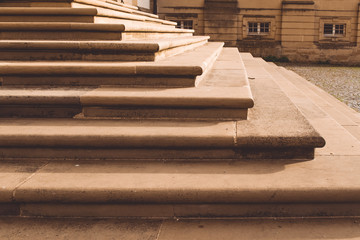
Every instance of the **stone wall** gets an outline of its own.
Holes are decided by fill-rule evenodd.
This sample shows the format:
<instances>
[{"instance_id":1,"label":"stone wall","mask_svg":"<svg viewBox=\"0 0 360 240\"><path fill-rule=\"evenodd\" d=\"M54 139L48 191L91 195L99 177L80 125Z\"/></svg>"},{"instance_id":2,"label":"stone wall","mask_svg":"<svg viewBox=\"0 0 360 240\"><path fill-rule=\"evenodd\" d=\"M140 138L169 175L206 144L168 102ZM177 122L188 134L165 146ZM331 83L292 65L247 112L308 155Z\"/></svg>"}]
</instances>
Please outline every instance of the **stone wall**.
<instances>
[{"instance_id":1,"label":"stone wall","mask_svg":"<svg viewBox=\"0 0 360 240\"><path fill-rule=\"evenodd\" d=\"M197 35L209 35L213 41L223 41L228 46L236 46L242 51L247 51L256 56L274 56L278 57L287 56L291 61L306 62L326 62L360 64L360 0L307 0L303 1L285 0L188 0L181 1L174 0L157 0L159 16L169 20L175 20L181 23L185 21L192 23ZM268 25L263 27L264 22ZM325 27L327 32L325 35Z\"/></svg>"}]
</instances>

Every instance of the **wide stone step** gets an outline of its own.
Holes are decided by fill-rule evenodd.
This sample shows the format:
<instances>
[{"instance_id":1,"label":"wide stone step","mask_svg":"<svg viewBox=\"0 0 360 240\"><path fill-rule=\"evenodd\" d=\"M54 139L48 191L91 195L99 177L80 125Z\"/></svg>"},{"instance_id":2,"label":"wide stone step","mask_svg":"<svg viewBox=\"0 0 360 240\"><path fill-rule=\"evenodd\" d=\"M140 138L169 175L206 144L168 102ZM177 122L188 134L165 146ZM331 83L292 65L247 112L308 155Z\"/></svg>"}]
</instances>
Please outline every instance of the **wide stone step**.
<instances>
[{"instance_id":1,"label":"wide stone step","mask_svg":"<svg viewBox=\"0 0 360 240\"><path fill-rule=\"evenodd\" d=\"M79 117L92 118L103 118L162 119L204 119L225 120L246 119L248 108L252 108L253 104L251 93L248 87L239 88L217 87L212 88L150 89L137 88L135 89L102 88L94 90L84 88L78 89L65 89L61 88L45 89L25 89L23 90L10 88L0 89L0 117L14 117L71 118L81 113Z\"/></svg>"},{"instance_id":2,"label":"wide stone step","mask_svg":"<svg viewBox=\"0 0 360 240\"><path fill-rule=\"evenodd\" d=\"M120 18L135 20L148 22L157 23L170 26L176 26L176 22L164 20L158 18L158 16L153 14L147 13L140 11L127 8L114 1L90 0L74 0L70 7L76 8L80 8L87 7L91 6L96 8L98 12L97 16L103 16L107 17Z\"/></svg>"},{"instance_id":3,"label":"wide stone step","mask_svg":"<svg viewBox=\"0 0 360 240\"><path fill-rule=\"evenodd\" d=\"M55 1L49 0L2 0L0 3L1 8L2 7L71 7L72 3L72 1L64 0L59 0ZM113 3L119 6L121 6L127 9L137 11L138 7L131 5L114 1L112 0L96 0L96 2L100 1L102 2Z\"/></svg>"},{"instance_id":4,"label":"wide stone step","mask_svg":"<svg viewBox=\"0 0 360 240\"><path fill-rule=\"evenodd\" d=\"M360 123L360 113L350 108L344 103L340 101L333 96L327 93L326 92L300 76L294 72L286 69L282 67L278 67L277 70L279 71L288 79L293 83L307 95L313 101L317 103L317 105L329 113L336 120L343 125L356 125ZM317 101L322 98L322 101Z\"/></svg>"},{"instance_id":5,"label":"wide stone step","mask_svg":"<svg viewBox=\"0 0 360 240\"><path fill-rule=\"evenodd\" d=\"M253 102L249 88L231 88L227 87L221 88L211 87L213 88L198 88L150 89L128 89L102 88L91 91L81 97L81 101L83 112L83 116L87 118L145 118L166 119L173 118L177 119L181 118L226 120L247 119L247 110L253 106Z\"/></svg>"},{"instance_id":6,"label":"wide stone step","mask_svg":"<svg viewBox=\"0 0 360 240\"><path fill-rule=\"evenodd\" d=\"M280 80L282 80L281 86L294 89L291 91L298 91L298 94L293 97L292 101L296 102L300 105L300 110L306 114L312 111L317 112L319 117L323 117L326 116L349 132L354 137L360 141L360 117L359 113L345 105L337 99L293 72L280 67L274 66L273 69L274 74L281 75ZM307 98L307 102L304 102L304 98Z\"/></svg>"},{"instance_id":7,"label":"wide stone step","mask_svg":"<svg viewBox=\"0 0 360 240\"><path fill-rule=\"evenodd\" d=\"M255 106L249 110L249 118L245 121L228 121L224 122L210 121L177 121L133 120L129 121L121 120L42 119L2 119L0 130L0 156L4 159L115 159L185 159L189 162L193 159L260 159L264 158L281 159L312 159L314 155L314 148L324 146L325 142L288 98L268 75L250 83L254 98ZM204 81L204 85L198 87L211 86L212 82ZM215 68L223 63L215 63Z\"/></svg>"},{"instance_id":8,"label":"wide stone step","mask_svg":"<svg viewBox=\"0 0 360 240\"><path fill-rule=\"evenodd\" d=\"M83 4L78 3L71 7L66 8L64 7L60 8L46 7L0 7L0 22L73 22L96 23L123 23L122 20L129 20L141 25L148 24L172 27L173 29L177 23L137 14L132 11L123 11L122 7L117 7L100 1L100 6Z\"/></svg>"},{"instance_id":9,"label":"wide stone step","mask_svg":"<svg viewBox=\"0 0 360 240\"><path fill-rule=\"evenodd\" d=\"M286 239L294 235L303 240L313 240L315 236L321 236L321 240L345 239L350 236L355 238L360 234L359 221L359 217L325 218L307 218L285 219L272 218L262 219L221 219L215 218L169 219L119 219L109 218L105 219L93 218L64 218L12 217L0 217L0 224L4 227L0 229L0 235L5 236L10 239L38 239L40 234L50 239L64 239L75 236L78 239L88 239L97 238L118 239L120 235L124 239L170 240L191 239L195 237L199 240L217 239L238 240L240 235L242 240L267 239L267 240Z\"/></svg>"},{"instance_id":10,"label":"wide stone step","mask_svg":"<svg viewBox=\"0 0 360 240\"><path fill-rule=\"evenodd\" d=\"M134 15L139 15L148 17L154 19L158 19L157 15L140 11L139 11L138 7L121 3L116 1L110 0L72 0L74 1L62 0L55 1L47 0L4 0L0 2L0 7L11 7L16 8L14 7L30 8L28 7L35 8L70 8L74 7L75 8L81 6L81 4L85 4L87 6L97 7L101 7L107 9L115 10L121 12L130 13ZM164 20L159 20L165 23L173 25L174 23L169 22Z\"/></svg>"},{"instance_id":11,"label":"wide stone step","mask_svg":"<svg viewBox=\"0 0 360 240\"><path fill-rule=\"evenodd\" d=\"M93 22L94 17L97 13L97 10L94 8L79 8L75 9L71 8L30 8L10 7L8 8L4 7L0 7L0 22L85 22L89 23Z\"/></svg>"},{"instance_id":12,"label":"wide stone step","mask_svg":"<svg viewBox=\"0 0 360 240\"><path fill-rule=\"evenodd\" d=\"M197 87L189 88L155 89L143 88L125 88L103 87L88 92L81 96L81 103L83 107L83 116L89 118L93 117L100 118L161 118L159 119L172 118L213 119L218 120L232 120L247 119L248 108L252 108L254 104L246 72L242 60L237 49L223 49L213 66Z\"/></svg>"},{"instance_id":13,"label":"wide stone step","mask_svg":"<svg viewBox=\"0 0 360 240\"><path fill-rule=\"evenodd\" d=\"M239 121L216 122L212 121L153 121L135 120L129 121L121 120L100 120L58 119L0 119L0 146L1 160L17 160L21 159L36 160L81 159L95 160L106 159L110 160L141 159L157 160L164 159L171 160L182 159L188 161L193 161L197 159L217 159L222 161L228 159L256 159L260 158L269 159L312 159L314 155L314 148L324 146L324 140L308 125L297 125L297 130L291 130L288 122L282 122L282 130L276 131L271 129L260 134L252 127L256 122L249 120L249 124ZM267 128L271 126L257 124L257 128ZM280 126L272 126L277 129Z\"/></svg>"},{"instance_id":14,"label":"wide stone step","mask_svg":"<svg viewBox=\"0 0 360 240\"><path fill-rule=\"evenodd\" d=\"M95 86L106 85L141 86L193 87L199 83L206 74L222 50L223 43L208 43L198 48L155 62L85 62L87 61L75 62L57 61L47 62L40 61L32 62L0 62L0 69L3 86L52 86L61 86L65 85L70 86Z\"/></svg>"},{"instance_id":15,"label":"wide stone step","mask_svg":"<svg viewBox=\"0 0 360 240\"><path fill-rule=\"evenodd\" d=\"M35 89L26 88L28 89L10 88L0 88L0 117L28 117L63 118L71 118L82 112L82 109L80 101L80 96L93 89L90 88L65 88Z\"/></svg>"},{"instance_id":16,"label":"wide stone step","mask_svg":"<svg viewBox=\"0 0 360 240\"><path fill-rule=\"evenodd\" d=\"M172 28L159 26L140 26L132 24L119 24L97 23L77 23L55 22L0 22L0 36L2 40L81 40L132 40L162 38L192 36L193 30Z\"/></svg>"},{"instance_id":17,"label":"wide stone step","mask_svg":"<svg viewBox=\"0 0 360 240\"><path fill-rule=\"evenodd\" d=\"M9 40L0 40L0 60L18 60L22 61L45 60L67 61L68 60L103 61L153 61L181 53L187 50L193 49L206 43L209 37L200 37L186 37L156 40L120 41L59 41Z\"/></svg>"},{"instance_id":18,"label":"wide stone step","mask_svg":"<svg viewBox=\"0 0 360 240\"><path fill-rule=\"evenodd\" d=\"M96 89L48 88L39 89L25 88L9 88L3 87L0 91L0 103L2 107L0 111L0 117L73 117L82 111L82 117L91 118L99 118L166 119L202 119L227 120L246 119L248 109L254 105L245 69L237 49L224 49L209 72L198 87L184 88L135 88L101 87ZM74 108L73 115L67 110L70 104ZM63 107L64 113L60 114Z\"/></svg>"},{"instance_id":19,"label":"wide stone step","mask_svg":"<svg viewBox=\"0 0 360 240\"><path fill-rule=\"evenodd\" d=\"M51 217L139 217L145 218L220 217L331 217L358 216L360 212L360 182L357 173L360 169L359 160L332 157L331 161L325 157L320 157L315 161L286 162L282 161L232 161L216 162L210 161L186 162L154 162L144 161L138 162L90 161L18 162L2 162L1 170L4 175L1 182L4 187L0 194L0 211L11 215Z\"/></svg>"}]
</instances>

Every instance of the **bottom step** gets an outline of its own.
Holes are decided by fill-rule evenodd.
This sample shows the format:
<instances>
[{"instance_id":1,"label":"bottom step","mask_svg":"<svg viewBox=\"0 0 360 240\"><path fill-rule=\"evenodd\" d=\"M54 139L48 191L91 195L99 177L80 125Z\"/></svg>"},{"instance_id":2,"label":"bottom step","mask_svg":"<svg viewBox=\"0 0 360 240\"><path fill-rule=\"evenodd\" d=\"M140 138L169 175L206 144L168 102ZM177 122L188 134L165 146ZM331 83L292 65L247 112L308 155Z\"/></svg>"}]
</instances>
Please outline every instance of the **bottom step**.
<instances>
[{"instance_id":1,"label":"bottom step","mask_svg":"<svg viewBox=\"0 0 360 240\"><path fill-rule=\"evenodd\" d=\"M343 239L357 239L360 235L360 218L300 219L234 219L230 220L212 219L195 219L149 220L99 219L72 219L64 218L60 219L48 218L0 218L0 235L2 239L76 239L80 240L87 239L120 239L133 240L137 239L158 240L181 240L185 239L210 240L238 240L240 235L242 240L253 240L268 239L266 240L293 239L311 240L318 239L326 240Z\"/></svg>"},{"instance_id":2,"label":"bottom step","mask_svg":"<svg viewBox=\"0 0 360 240\"><path fill-rule=\"evenodd\" d=\"M360 181L358 175L360 168L358 157L330 156L321 156L312 161L257 160L227 161L220 162L206 161L189 162L113 161L74 161L38 162L24 161L20 162L6 161L1 164L1 174L0 211L1 215L26 216L79 217L143 217L147 218L202 217L313 217L336 216L360 216Z\"/></svg>"}]
</instances>

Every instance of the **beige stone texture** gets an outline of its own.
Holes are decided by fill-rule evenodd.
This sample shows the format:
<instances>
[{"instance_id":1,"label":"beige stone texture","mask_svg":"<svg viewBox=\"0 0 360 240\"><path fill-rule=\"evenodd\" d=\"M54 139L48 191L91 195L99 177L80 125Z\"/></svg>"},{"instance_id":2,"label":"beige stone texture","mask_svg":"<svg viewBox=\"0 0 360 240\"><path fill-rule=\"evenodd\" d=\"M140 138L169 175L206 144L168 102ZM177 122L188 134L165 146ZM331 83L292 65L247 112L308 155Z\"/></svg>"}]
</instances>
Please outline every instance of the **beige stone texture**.
<instances>
[{"instance_id":1,"label":"beige stone texture","mask_svg":"<svg viewBox=\"0 0 360 240\"><path fill-rule=\"evenodd\" d=\"M359 181L356 175L358 168L355 157L339 156L319 157L315 161L293 162L271 161L252 162L242 161L235 163L166 163L126 163L104 162L100 163L74 162L57 162L51 163L44 167L28 181L20 186L14 193L15 201L38 202L93 202L122 202L143 203L147 202L158 203L216 203L274 203L278 202L287 203L295 202L300 203L327 203L358 202L360 198L359 191ZM253 174L260 171L263 175ZM141 164L141 168L135 167Z\"/></svg>"},{"instance_id":2,"label":"beige stone texture","mask_svg":"<svg viewBox=\"0 0 360 240\"><path fill-rule=\"evenodd\" d=\"M40 161L38 162L21 163L8 161L2 161L0 168L1 173L0 176L0 203L11 203L13 199L13 194L14 190L18 188L22 184L28 180L36 171L44 165L44 163ZM0 212L5 212L4 210L0 210ZM6 205L10 208L12 206Z\"/></svg>"},{"instance_id":3,"label":"beige stone texture","mask_svg":"<svg viewBox=\"0 0 360 240\"><path fill-rule=\"evenodd\" d=\"M210 107L245 108L252 107L253 105L249 89L243 88L197 88L152 89L127 89L105 88L99 88L86 94L81 97L81 103L84 105L124 105L131 106L129 105L154 106L174 106L181 107L179 106L200 107Z\"/></svg>"},{"instance_id":4,"label":"beige stone texture","mask_svg":"<svg viewBox=\"0 0 360 240\"><path fill-rule=\"evenodd\" d=\"M54 86L59 87L59 86L88 87L92 87L102 85L124 86L129 87L160 87L158 88L167 87L189 87L193 86L197 79L196 76L168 76L164 77L158 76L111 76L107 77L91 76L55 76L50 78L47 76L30 76L26 77L18 76L4 76L2 79L3 86L16 87L23 86L39 88L45 88L50 86Z\"/></svg>"},{"instance_id":5,"label":"beige stone texture","mask_svg":"<svg viewBox=\"0 0 360 240\"><path fill-rule=\"evenodd\" d=\"M313 147L323 147L324 141L310 125L274 83L267 72L259 69L259 63L253 65L253 70L257 73L264 73L264 77L252 85L256 104L254 110L250 110L249 121L216 123L212 122L179 122L177 128L170 127L171 122L159 122L137 121L133 122L121 121L40 120L29 121L25 127L24 122L20 120L3 121L2 144L15 147L21 144L24 149L21 153L7 149L2 149L2 153L5 158L31 158L37 157L42 158L48 154L56 159L63 157L73 159L81 156L88 159L93 158L98 159L101 154L105 154L113 159L119 158L126 159L126 157L136 158L137 152L134 152L133 148L144 148L145 152L139 151L137 158L143 158L147 152L146 158L155 158L160 155L173 158L176 152L167 151L164 147L175 149L182 148L188 149L179 158L183 158L187 156L193 156L197 151L205 153L199 158L206 158L212 150L219 150L211 159L217 158L222 150L224 158L298 158L312 159L314 154ZM223 55L219 59L220 65L214 65L215 71L220 71L217 68L226 66L230 73L238 73L235 68L244 67L238 55L239 67L231 64L227 65ZM210 82L204 81L203 87L216 87L217 82L212 79L215 75L209 74ZM147 149L154 147L161 151L156 155ZM230 86L244 86L244 83L233 81ZM30 154L26 148L33 147L40 147ZM102 150L105 146L112 148L107 154ZM80 149L75 150L68 147L74 144ZM273 98L279 99L276 103L269 104ZM225 51L231 56L231 48ZM44 148L45 155L41 153L41 148ZM121 153L125 154L116 157L116 153ZM113 149L121 147L122 151ZM95 146L98 149L88 149ZM105 130L109 135L105 137ZM204 148L205 151L195 148ZM63 132L69 126L69 130ZM197 131L193 130L196 125ZM83 148L87 150L82 153ZM247 72L251 71L251 66ZM267 89L272 89L271 93Z\"/></svg>"},{"instance_id":6,"label":"beige stone texture","mask_svg":"<svg viewBox=\"0 0 360 240\"><path fill-rule=\"evenodd\" d=\"M208 118L215 119L246 119L247 113L247 109L254 105L246 73L237 49L224 49L214 64L210 71L204 78L197 88L178 88L168 89L140 88L99 88L85 94L81 97L81 102L83 106L83 112L85 117L97 117L146 118L189 118L204 119Z\"/></svg>"},{"instance_id":7,"label":"beige stone texture","mask_svg":"<svg viewBox=\"0 0 360 240\"><path fill-rule=\"evenodd\" d=\"M161 17L166 18L172 16L172 21L181 18L186 19L185 15L188 14L188 18L196 22L195 34L203 34L211 36L211 41L223 41L228 46L236 46L242 51L249 51L256 56L266 57L271 56L281 57L286 55L291 61L304 62L316 62L329 60L334 63L349 64L359 64L360 60L358 49L359 36L358 29L359 4L357 0L345 1L330 1L326 0L306 1L267 1L259 0L253 1L237 0L237 9L235 6L228 14L223 11L230 11L226 6L231 3L215 2L211 9L203 0L185 2L158 0L158 9ZM248 35L247 25L250 20L256 22L271 22L270 33L256 36ZM346 24L344 36L331 37L323 35L324 22L332 24L337 23ZM331 49L344 50L334 53ZM209 12L209 17L206 17L206 12Z\"/></svg>"},{"instance_id":8,"label":"beige stone texture","mask_svg":"<svg viewBox=\"0 0 360 240\"><path fill-rule=\"evenodd\" d=\"M304 220L240 220L211 220L173 221L166 221L163 226L158 240L169 239L197 239L201 240L210 239L216 240L227 239L239 239L239 235L243 239L255 240L266 239L318 239L336 239L359 238L359 224L358 219L331 220L312 219Z\"/></svg>"},{"instance_id":9,"label":"beige stone texture","mask_svg":"<svg viewBox=\"0 0 360 240\"><path fill-rule=\"evenodd\" d=\"M106 147L125 148L130 146L148 148L155 147L206 147L211 148L233 146L234 126L232 122L180 122L175 123L171 121L167 122L147 121L107 121L73 120L47 119L49 120L9 120L1 120L1 142L2 146L11 146L15 147L20 145L32 147L41 146L52 147L56 146L61 147L86 147L91 148ZM195 133L194 127L198 129ZM173 125L178 126L174 129ZM35 137L38 140L34 141Z\"/></svg>"},{"instance_id":10,"label":"beige stone texture","mask_svg":"<svg viewBox=\"0 0 360 240\"><path fill-rule=\"evenodd\" d=\"M46 60L51 61L55 60L62 61L74 60L97 61L153 61L163 59L203 45L207 42L208 37L187 37L153 40L123 41L35 41L26 41L22 40L4 41L0 41L0 59L9 61L12 60L21 61L30 60Z\"/></svg>"},{"instance_id":11,"label":"beige stone texture","mask_svg":"<svg viewBox=\"0 0 360 240\"><path fill-rule=\"evenodd\" d=\"M324 97L319 99L304 87L308 87L315 93L317 88L299 78L290 78L281 70L258 59L252 59L249 54L242 54L254 91L255 99L266 113L267 109L257 97L261 92L257 84L265 89L271 89L271 93L277 93L280 87L307 118L326 138L328 144L323 153L318 150L314 161L290 161L278 160L268 161L264 160L250 161L246 160L215 162L208 161L174 162L125 161L121 162L107 161L56 161L48 163L17 188L11 187L15 201L33 203L20 205L23 213L28 216L98 216L106 216L131 216L135 217L144 216L163 217L176 216L181 217L238 216L321 216L352 216L358 208L360 183L357 176L358 168L357 160L360 153L355 149L360 149L359 140L351 135L339 124L347 124L356 115L340 104L340 108L349 119L339 118L332 119L328 114L333 114L321 99L335 100L323 93ZM335 146L332 142L338 141L340 136L344 144ZM285 107L285 98L276 96L281 102L280 106ZM353 146L353 150L347 150L349 154L344 154L347 145ZM327 134L326 129L332 129L336 134ZM7 128L17 124L9 120ZM135 213L130 212L132 208L141 210ZM267 78L268 86L261 80ZM84 202L94 203L85 207ZM111 203L110 205L98 204L102 202ZM272 82L276 82L279 86L275 86ZM25 134L25 130L17 129ZM225 60L222 55L219 60ZM332 150L332 154L325 153ZM27 120L28 127L31 121ZM267 97L263 96L265 102Z\"/></svg>"},{"instance_id":12,"label":"beige stone texture","mask_svg":"<svg viewBox=\"0 0 360 240\"><path fill-rule=\"evenodd\" d=\"M237 109L231 108L194 107L188 106L181 107L151 106L128 106L124 107L112 106L102 106L98 107L88 106L83 106L82 111L84 118L97 119L106 119L110 118L117 119L158 119L167 120L171 119L196 120L212 120L219 121L240 120L247 119L247 108L241 108Z\"/></svg>"},{"instance_id":13,"label":"beige stone texture","mask_svg":"<svg viewBox=\"0 0 360 240\"><path fill-rule=\"evenodd\" d=\"M287 239L291 238L308 240L312 239L321 240L358 238L359 234L359 218L330 219L249 219L223 220L197 219L187 220L179 219L163 221L159 220L147 220L89 219L71 219L31 218L19 219L15 218L11 219L1 218L0 225L4 226L0 231L0 236L5 239L11 238L15 240L27 238L40 238L47 239L51 238L66 239L73 237L80 240L87 239L119 239L134 240L147 239L151 240L186 239L196 239L203 240L212 239L216 240L227 239L238 239L240 235L242 239L250 240L271 239L276 235L276 239Z\"/></svg>"},{"instance_id":14,"label":"beige stone texture","mask_svg":"<svg viewBox=\"0 0 360 240\"><path fill-rule=\"evenodd\" d=\"M175 30L173 23L159 20L151 15L138 13L136 8L108 0L75 0L71 7L95 6L104 20L127 18L123 24L108 25L106 31L100 33L96 30L100 25L68 24L58 25L64 32L78 41L90 37L92 41L109 31L111 36L122 25L127 33L120 38L162 38L171 36L173 40L154 41L156 45L141 45L140 49L155 52L172 48L178 54L155 62L55 62L1 62L2 79L1 98L7 109L16 108L23 113L32 111L21 107L42 109L36 105L48 107L63 103L77 105L83 94L89 94L88 104L118 105L123 103L147 105L155 105L207 106L208 113L224 115L224 103L229 107L253 106L247 120L211 121L104 119L81 119L81 114L73 118L1 118L0 123L0 215L8 215L0 219L0 238L7 239L160 239L237 239L241 236L246 239L346 239L359 237L358 224L360 209L360 166L359 115L295 74L246 54L239 55L233 48L222 50L223 43L211 43L177 55L188 48L174 49L190 42L176 37L192 35L192 30ZM213 9L201 14L201 1L187 1L208 22L215 7L224 6L239 27L239 32L235 32L236 39L226 42L232 44L244 36L243 13L260 15L255 20L272 19L271 24L281 24L281 1L261 1L262 6L272 10L256 12L257 1L247 2L210 0ZM271 38L266 48L289 47L287 52L302 57L317 48L295 41L292 49L282 41L279 26L271 26ZM27 36L25 25L13 24L8 26L8 38L23 35L25 39L49 28L44 38L56 37L60 32L51 33L51 25L38 24L35 31ZM305 21L301 8L314 8L310 1L292 1L284 4L294 14L287 16L287 21ZM149 88L146 83L177 82L193 83L187 89ZM140 89L117 87L109 91L109 86L97 89L75 88L74 85L113 85L120 82L145 87ZM57 7L70 2L38 1L25 1L20 4ZM322 17L316 16L313 28L306 26L304 32L316 29ZM85 35L76 37L74 29L83 31ZM42 88L30 89L30 85L43 84ZM181 8L169 10L173 14L180 14ZM339 52L339 56L349 54L353 49ZM143 20L143 24L130 24L129 21ZM298 39L297 32L285 35ZM63 84L67 83L69 88L54 88ZM161 87L175 87L180 85L165 84ZM10 27L19 27L13 35ZM6 0L0 3L15 6ZM308 37L321 38L319 33ZM191 14L191 8L186 8L186 14ZM211 111L215 105L220 112ZM171 0L169 4L180 4ZM135 1L125 1L136 5ZM112 36L102 40L111 40Z\"/></svg>"},{"instance_id":15,"label":"beige stone texture","mask_svg":"<svg viewBox=\"0 0 360 240\"><path fill-rule=\"evenodd\" d=\"M157 237L160 230L161 221L157 220L142 221L136 220L98 219L66 219L32 219L2 218L0 221L0 238L5 239L11 239L18 240L27 238L36 239L69 239L69 238L82 240L89 239L108 239L131 240L139 240L144 239L155 240Z\"/></svg>"},{"instance_id":16,"label":"beige stone texture","mask_svg":"<svg viewBox=\"0 0 360 240\"><path fill-rule=\"evenodd\" d=\"M51 61L46 61L28 62L24 61L8 62L0 62L0 67L4 75L3 86L18 85L78 85L83 85L87 86L96 85L123 85L164 86L194 86L200 82L202 78L212 65L222 48L223 43L208 43L203 46L198 47L193 51L189 51L154 62L114 62L94 61L63 61L59 62ZM186 85L181 78L185 78ZM171 78L176 82L172 83ZM152 82L151 78L155 79ZM21 76L28 75L25 77Z\"/></svg>"}]
</instances>

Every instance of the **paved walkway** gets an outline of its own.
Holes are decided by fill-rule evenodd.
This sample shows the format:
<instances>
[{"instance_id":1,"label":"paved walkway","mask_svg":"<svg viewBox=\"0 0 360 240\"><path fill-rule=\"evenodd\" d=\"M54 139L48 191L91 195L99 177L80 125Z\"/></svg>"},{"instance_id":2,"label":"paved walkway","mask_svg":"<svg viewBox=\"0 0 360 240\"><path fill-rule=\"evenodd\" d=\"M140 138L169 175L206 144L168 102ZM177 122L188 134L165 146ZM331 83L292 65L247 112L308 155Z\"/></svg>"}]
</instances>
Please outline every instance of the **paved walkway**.
<instances>
[{"instance_id":1,"label":"paved walkway","mask_svg":"<svg viewBox=\"0 0 360 240\"><path fill-rule=\"evenodd\" d=\"M285 67L285 68L293 71L305 78L309 81L325 90L327 92L344 102L349 106L356 110L360 113L360 67L349 67L341 66L325 65L303 64L295 64L281 63L279 64Z\"/></svg>"}]
</instances>

